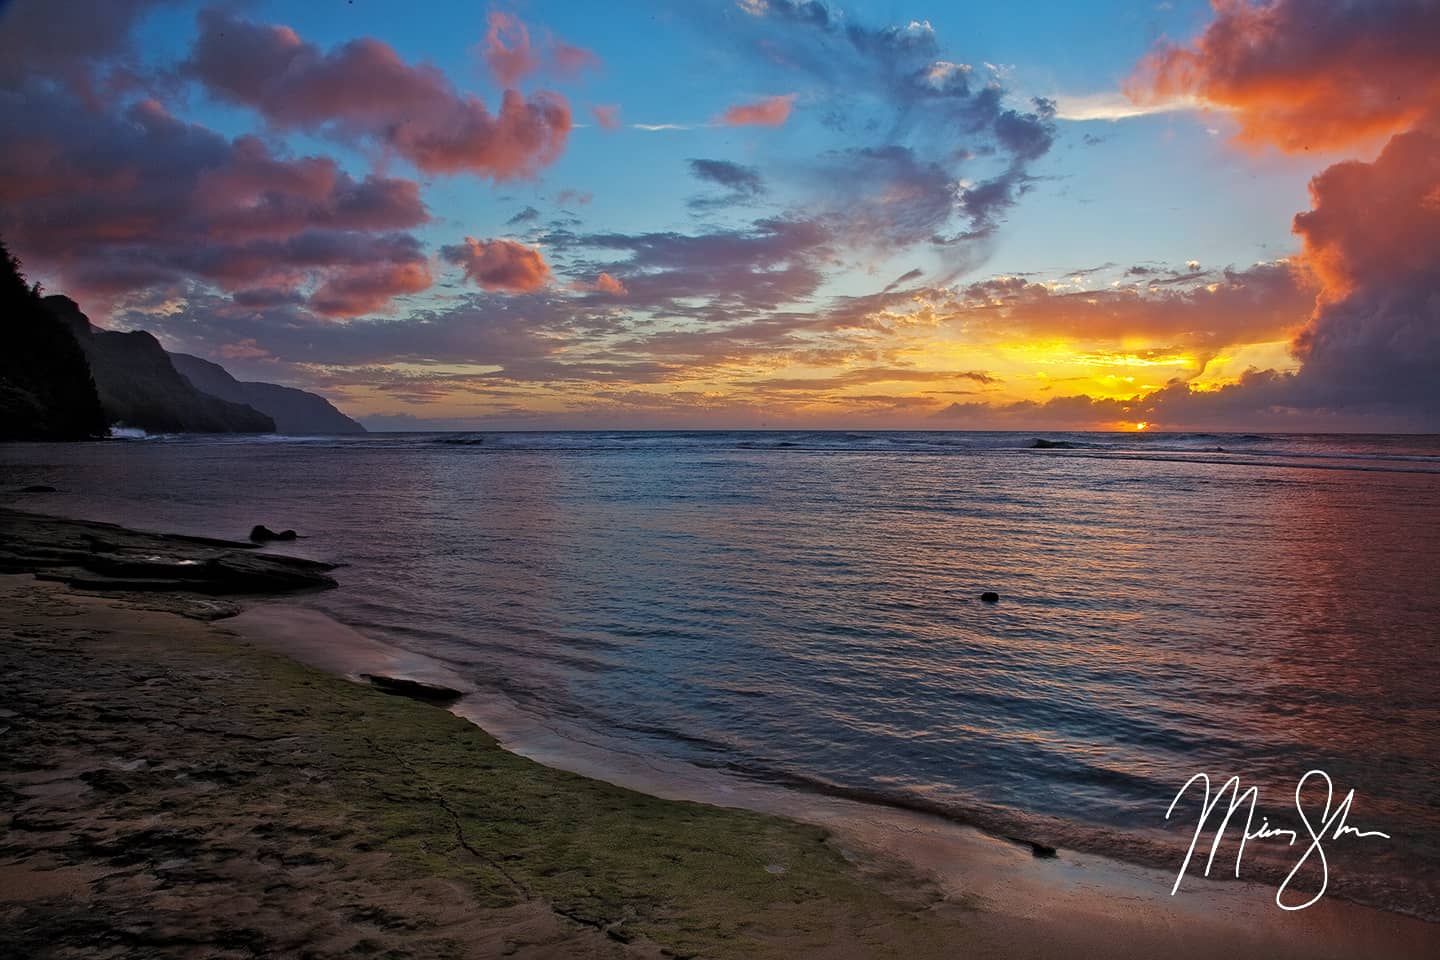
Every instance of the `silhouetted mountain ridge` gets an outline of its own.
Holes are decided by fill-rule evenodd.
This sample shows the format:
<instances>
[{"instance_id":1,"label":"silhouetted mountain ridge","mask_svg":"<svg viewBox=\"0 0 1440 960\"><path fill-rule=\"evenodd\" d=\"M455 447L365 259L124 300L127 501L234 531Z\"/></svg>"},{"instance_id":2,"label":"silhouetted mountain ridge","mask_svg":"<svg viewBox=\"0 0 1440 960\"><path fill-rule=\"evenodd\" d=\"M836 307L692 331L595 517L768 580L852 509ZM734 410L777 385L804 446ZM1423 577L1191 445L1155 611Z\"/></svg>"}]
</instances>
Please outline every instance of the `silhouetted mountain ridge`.
<instances>
[{"instance_id":1,"label":"silhouetted mountain ridge","mask_svg":"<svg viewBox=\"0 0 1440 960\"><path fill-rule=\"evenodd\" d=\"M317 394L276 384L238 381L219 364L186 354L169 354L152 334L142 330L120 332L96 328L74 300L60 294L41 298L39 290L28 285L17 261L0 242L0 440L66 440L105 437L113 425L139 428L152 433L196 432L318 434L365 433L365 428Z\"/></svg>"},{"instance_id":2,"label":"silhouetted mountain ridge","mask_svg":"<svg viewBox=\"0 0 1440 960\"><path fill-rule=\"evenodd\" d=\"M45 297L43 302L52 314L70 327L85 354L108 421L153 432L267 433L276 430L273 419L247 405L230 402L200 391L175 369L169 355L154 336L145 331L113 332L94 327L72 299L58 295Z\"/></svg>"},{"instance_id":3,"label":"silhouetted mountain ridge","mask_svg":"<svg viewBox=\"0 0 1440 960\"><path fill-rule=\"evenodd\" d=\"M183 353L171 353L170 358L176 369L198 389L226 400L247 404L274 419L277 432L290 435L320 435L362 433L367 432L363 426L342 413L323 397L295 388L258 381L239 381L219 364Z\"/></svg>"}]
</instances>

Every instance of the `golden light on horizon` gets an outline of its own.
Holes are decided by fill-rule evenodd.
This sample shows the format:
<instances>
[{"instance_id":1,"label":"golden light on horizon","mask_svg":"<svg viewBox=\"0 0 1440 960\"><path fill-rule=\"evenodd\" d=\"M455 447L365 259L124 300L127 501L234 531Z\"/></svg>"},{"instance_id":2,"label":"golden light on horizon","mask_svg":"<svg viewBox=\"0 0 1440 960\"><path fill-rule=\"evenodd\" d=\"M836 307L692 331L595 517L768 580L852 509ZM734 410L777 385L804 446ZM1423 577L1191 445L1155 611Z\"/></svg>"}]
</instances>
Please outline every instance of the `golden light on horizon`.
<instances>
[{"instance_id":1,"label":"golden light on horizon","mask_svg":"<svg viewBox=\"0 0 1440 960\"><path fill-rule=\"evenodd\" d=\"M1142 432L1148 429L1150 426L1149 422L1142 421L1134 424L1134 429L1138 432Z\"/></svg>"}]
</instances>

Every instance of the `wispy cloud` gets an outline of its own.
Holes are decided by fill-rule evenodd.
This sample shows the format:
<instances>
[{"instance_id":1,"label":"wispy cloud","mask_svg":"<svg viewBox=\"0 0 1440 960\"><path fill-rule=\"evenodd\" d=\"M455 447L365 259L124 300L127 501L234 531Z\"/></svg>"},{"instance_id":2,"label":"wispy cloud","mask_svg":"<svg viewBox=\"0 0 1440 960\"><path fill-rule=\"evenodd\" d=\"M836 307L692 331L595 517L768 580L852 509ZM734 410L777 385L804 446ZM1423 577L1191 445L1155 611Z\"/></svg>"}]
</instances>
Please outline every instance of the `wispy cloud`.
<instances>
[{"instance_id":1,"label":"wispy cloud","mask_svg":"<svg viewBox=\"0 0 1440 960\"><path fill-rule=\"evenodd\" d=\"M1217 108L1196 97L1187 95L1171 96L1138 101L1119 91L1084 94L1058 94L1050 98L1055 102L1057 119L1072 121L1118 120L1149 115Z\"/></svg>"}]
</instances>

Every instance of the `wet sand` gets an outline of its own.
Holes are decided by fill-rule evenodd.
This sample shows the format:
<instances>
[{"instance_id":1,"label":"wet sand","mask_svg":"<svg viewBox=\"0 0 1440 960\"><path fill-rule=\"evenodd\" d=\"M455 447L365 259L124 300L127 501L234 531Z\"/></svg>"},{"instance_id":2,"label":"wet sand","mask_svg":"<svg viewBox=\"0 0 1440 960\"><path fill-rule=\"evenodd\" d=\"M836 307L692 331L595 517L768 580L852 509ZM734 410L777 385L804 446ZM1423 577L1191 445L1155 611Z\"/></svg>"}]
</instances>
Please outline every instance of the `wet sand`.
<instances>
[{"instance_id":1,"label":"wet sand","mask_svg":"<svg viewBox=\"0 0 1440 960\"><path fill-rule=\"evenodd\" d=\"M0 576L0 803L8 813L0 843L0 955L72 957L227 956L607 957L613 956L814 957L1417 957L1434 955L1440 927L1331 900L1298 914L1276 910L1269 888L1188 880L1183 896L1168 898L1169 875L1063 851L1055 860L935 818L764 787L696 778L639 761L628 769L555 733L548 742L495 704L472 694L448 711L343 679L374 668L444 683L444 667L365 638L301 609L268 603L214 624L178 616L184 598L93 596L23 575ZM516 755L458 713L492 726L544 764Z\"/></svg>"}]
</instances>

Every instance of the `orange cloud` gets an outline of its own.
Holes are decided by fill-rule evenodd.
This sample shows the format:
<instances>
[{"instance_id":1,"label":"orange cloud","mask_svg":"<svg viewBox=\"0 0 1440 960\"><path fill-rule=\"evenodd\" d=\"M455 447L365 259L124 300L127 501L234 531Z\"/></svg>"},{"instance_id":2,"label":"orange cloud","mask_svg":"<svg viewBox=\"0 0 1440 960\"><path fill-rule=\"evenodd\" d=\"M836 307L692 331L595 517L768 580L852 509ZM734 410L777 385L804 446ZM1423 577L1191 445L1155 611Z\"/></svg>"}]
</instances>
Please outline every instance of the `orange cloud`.
<instances>
[{"instance_id":1,"label":"orange cloud","mask_svg":"<svg viewBox=\"0 0 1440 960\"><path fill-rule=\"evenodd\" d=\"M625 296L628 291L623 282L607 272L603 272L592 282L578 281L571 286L578 291L603 293L615 296Z\"/></svg>"},{"instance_id":2,"label":"orange cloud","mask_svg":"<svg viewBox=\"0 0 1440 960\"><path fill-rule=\"evenodd\" d=\"M778 127L786 122L791 113L796 94L791 94L769 97L755 103L736 105L729 108L721 115L718 122L730 126L744 126L748 125Z\"/></svg>"},{"instance_id":3,"label":"orange cloud","mask_svg":"<svg viewBox=\"0 0 1440 960\"><path fill-rule=\"evenodd\" d=\"M1440 205L1426 201L1440 192L1440 134L1420 129L1394 137L1373 163L1349 162L1334 165L1315 177L1310 185L1313 209L1295 217L1294 230L1304 239L1306 256L1324 284L1327 298L1341 296L1364 284L1393 285L1409 275L1426 273L1435 263L1440 245Z\"/></svg>"},{"instance_id":4,"label":"orange cloud","mask_svg":"<svg viewBox=\"0 0 1440 960\"><path fill-rule=\"evenodd\" d=\"M1315 148L1336 148L1379 139L1409 127L1440 104L1440 56L1440 5L1432 2L1352 3L1316 3L1309 0L1280 0L1259 4L1246 0L1212 0L1216 17L1191 45L1163 43L1140 64L1126 91L1139 103L1153 103L1185 96L1233 113L1240 126L1240 140L1253 145L1270 144L1291 152Z\"/></svg>"},{"instance_id":5,"label":"orange cloud","mask_svg":"<svg viewBox=\"0 0 1440 960\"><path fill-rule=\"evenodd\" d=\"M485 241L466 236L463 245L442 247L441 254L447 261L463 267L468 280L487 290L520 293L532 292L545 286L550 280L550 269L539 250L518 242L501 239Z\"/></svg>"},{"instance_id":6,"label":"orange cloud","mask_svg":"<svg viewBox=\"0 0 1440 960\"><path fill-rule=\"evenodd\" d=\"M1190 47L1165 44L1143 63L1135 82L1141 96L1188 94L1235 113L1243 143L1272 145L1287 151L1366 144L1390 137L1374 162L1348 161L1331 166L1311 181L1312 210L1297 215L1292 228L1304 241L1304 259L1322 285L1309 321L1293 342L1303 366L1285 385L1290 407L1406 411L1431 424L1440 418L1440 396L1433 373L1440 358L1440 324L1436 324L1440 267L1440 153L1440 4L1425 0L1392 0L1388 3L1214 0L1216 18Z\"/></svg>"}]
</instances>

